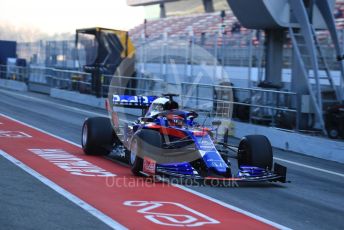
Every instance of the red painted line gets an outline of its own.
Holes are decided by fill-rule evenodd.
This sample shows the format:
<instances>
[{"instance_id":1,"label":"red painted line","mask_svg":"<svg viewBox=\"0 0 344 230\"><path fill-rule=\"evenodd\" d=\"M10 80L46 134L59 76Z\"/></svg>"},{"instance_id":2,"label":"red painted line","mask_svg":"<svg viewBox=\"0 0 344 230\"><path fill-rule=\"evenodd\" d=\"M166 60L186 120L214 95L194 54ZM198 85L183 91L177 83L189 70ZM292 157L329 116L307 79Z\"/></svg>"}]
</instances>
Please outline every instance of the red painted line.
<instances>
[{"instance_id":1,"label":"red painted line","mask_svg":"<svg viewBox=\"0 0 344 230\"><path fill-rule=\"evenodd\" d=\"M228 229L272 229L272 226L208 200L173 186L161 183L150 183L141 178L132 176L128 167L122 166L104 158L84 155L80 148L34 129L6 118L0 115L0 131L11 131L22 132L28 135L22 137L0 136L0 149L4 151L21 162L94 207L114 220L129 228L151 229L170 228L176 228L176 226L185 226L205 228ZM98 175L94 176L78 175L78 169L84 173ZM51 155L51 149L58 149L57 153ZM117 176L105 177L104 171L108 175L112 173ZM60 155L62 159L55 158Z\"/></svg>"}]
</instances>

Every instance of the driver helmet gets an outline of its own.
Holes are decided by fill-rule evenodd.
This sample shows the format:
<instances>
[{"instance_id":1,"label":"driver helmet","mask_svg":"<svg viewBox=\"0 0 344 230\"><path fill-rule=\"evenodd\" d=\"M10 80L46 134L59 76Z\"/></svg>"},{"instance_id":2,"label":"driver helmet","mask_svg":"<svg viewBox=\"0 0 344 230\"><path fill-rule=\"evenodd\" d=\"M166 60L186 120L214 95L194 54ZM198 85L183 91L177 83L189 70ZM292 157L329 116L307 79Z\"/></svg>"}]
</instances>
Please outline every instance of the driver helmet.
<instances>
[{"instance_id":1,"label":"driver helmet","mask_svg":"<svg viewBox=\"0 0 344 230\"><path fill-rule=\"evenodd\" d=\"M164 107L163 104L156 104L155 109L155 110L160 112L164 111Z\"/></svg>"},{"instance_id":2,"label":"driver helmet","mask_svg":"<svg viewBox=\"0 0 344 230\"><path fill-rule=\"evenodd\" d=\"M178 103L172 100L171 102L170 100L168 101L164 104L164 110L174 110L179 108L179 107Z\"/></svg>"},{"instance_id":3,"label":"driver helmet","mask_svg":"<svg viewBox=\"0 0 344 230\"><path fill-rule=\"evenodd\" d=\"M182 127L184 124L184 118L182 116L171 114L170 113L167 117L168 122L169 126L171 126Z\"/></svg>"}]
</instances>

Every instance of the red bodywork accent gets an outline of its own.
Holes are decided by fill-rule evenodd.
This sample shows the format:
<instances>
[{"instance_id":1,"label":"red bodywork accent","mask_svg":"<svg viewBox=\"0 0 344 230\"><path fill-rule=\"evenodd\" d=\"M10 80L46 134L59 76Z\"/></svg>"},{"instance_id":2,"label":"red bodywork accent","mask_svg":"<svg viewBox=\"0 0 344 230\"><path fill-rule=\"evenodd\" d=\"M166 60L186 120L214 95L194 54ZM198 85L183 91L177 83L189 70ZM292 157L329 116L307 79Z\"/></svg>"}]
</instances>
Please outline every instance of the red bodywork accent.
<instances>
[{"instance_id":1,"label":"red bodywork accent","mask_svg":"<svg viewBox=\"0 0 344 230\"><path fill-rule=\"evenodd\" d=\"M152 129L158 130L161 134L176 137L181 138L185 138L186 136L186 134L182 131L176 129L163 126L152 123L146 125L147 128Z\"/></svg>"},{"instance_id":2,"label":"red bodywork accent","mask_svg":"<svg viewBox=\"0 0 344 230\"><path fill-rule=\"evenodd\" d=\"M113 124L117 129L119 126L119 121L118 117L117 112L111 112L112 120Z\"/></svg>"},{"instance_id":3,"label":"red bodywork accent","mask_svg":"<svg viewBox=\"0 0 344 230\"><path fill-rule=\"evenodd\" d=\"M194 136L206 136L208 133L204 131L195 131L193 132Z\"/></svg>"},{"instance_id":4,"label":"red bodywork accent","mask_svg":"<svg viewBox=\"0 0 344 230\"><path fill-rule=\"evenodd\" d=\"M155 174L156 170L156 161L148 157L144 157L143 162L143 172L153 175Z\"/></svg>"}]
</instances>

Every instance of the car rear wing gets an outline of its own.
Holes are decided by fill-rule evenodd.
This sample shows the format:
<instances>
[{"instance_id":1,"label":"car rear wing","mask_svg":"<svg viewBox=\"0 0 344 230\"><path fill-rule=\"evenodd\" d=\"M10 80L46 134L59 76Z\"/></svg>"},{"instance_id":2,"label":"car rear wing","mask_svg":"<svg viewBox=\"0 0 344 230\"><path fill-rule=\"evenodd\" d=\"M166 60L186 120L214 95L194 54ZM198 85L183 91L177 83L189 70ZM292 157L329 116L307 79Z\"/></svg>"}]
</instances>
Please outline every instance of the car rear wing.
<instances>
[{"instance_id":1,"label":"car rear wing","mask_svg":"<svg viewBox=\"0 0 344 230\"><path fill-rule=\"evenodd\" d=\"M128 108L147 109L151 105L154 100L158 98L157 96L143 96L125 95L121 95L113 94L112 98L112 102L113 106L116 106Z\"/></svg>"}]
</instances>

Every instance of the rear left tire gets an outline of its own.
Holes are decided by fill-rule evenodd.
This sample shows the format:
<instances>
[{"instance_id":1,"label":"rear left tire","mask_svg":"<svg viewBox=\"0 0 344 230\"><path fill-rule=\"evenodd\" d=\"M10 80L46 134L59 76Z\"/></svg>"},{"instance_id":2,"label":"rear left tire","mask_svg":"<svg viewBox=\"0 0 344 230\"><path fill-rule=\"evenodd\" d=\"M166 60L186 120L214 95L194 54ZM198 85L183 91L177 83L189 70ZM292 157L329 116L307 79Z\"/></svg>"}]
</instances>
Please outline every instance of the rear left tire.
<instances>
[{"instance_id":1,"label":"rear left tire","mask_svg":"<svg viewBox=\"0 0 344 230\"><path fill-rule=\"evenodd\" d=\"M94 117L86 119L83 125L82 130L82 138L81 142L84 153L88 155L106 155L110 153L112 147L115 142L115 138L113 129L109 118L101 117Z\"/></svg>"}]
</instances>

